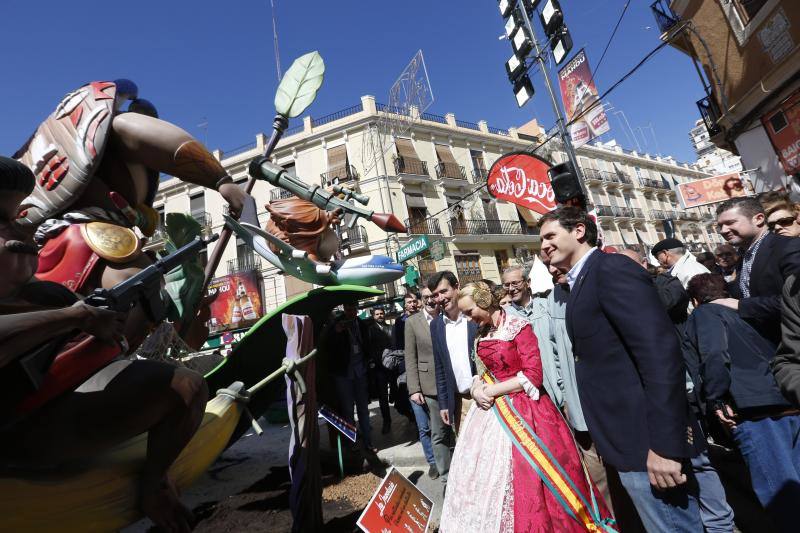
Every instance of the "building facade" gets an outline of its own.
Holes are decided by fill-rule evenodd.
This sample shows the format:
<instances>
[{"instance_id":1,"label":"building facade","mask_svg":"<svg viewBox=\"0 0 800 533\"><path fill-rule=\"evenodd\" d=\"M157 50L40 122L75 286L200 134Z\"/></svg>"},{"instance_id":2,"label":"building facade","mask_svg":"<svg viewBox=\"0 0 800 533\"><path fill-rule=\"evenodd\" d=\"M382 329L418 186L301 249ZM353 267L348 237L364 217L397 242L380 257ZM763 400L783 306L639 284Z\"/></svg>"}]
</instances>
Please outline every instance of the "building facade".
<instances>
[{"instance_id":1,"label":"building facade","mask_svg":"<svg viewBox=\"0 0 800 533\"><path fill-rule=\"evenodd\" d=\"M365 95L357 105L318 119L305 117L301 126L288 130L273 152L273 159L307 183L348 186L369 198L368 209L394 214L408 225L407 234L388 234L365 220L352 230L342 229L342 255L369 254L396 256L399 247L419 235L427 235L432 247L409 261L422 280L433 271L451 269L463 283L484 278L498 280L504 267L526 260L540 249L536 213L490 197L483 186L491 166L503 153L535 147L545 134L534 122L520 128L506 130L457 119L453 114L439 115L411 112L415 116L392 122L394 133L385 129L391 110ZM639 154L611 143L581 147L577 154L607 243L618 246L652 245L671 231L694 251L712 248L719 239L709 227L709 209L679 210L673 190L673 184L708 176L694 168L671 159ZM162 182L154 206L162 213L189 212L212 232L222 231L224 203L219 194L172 178ZM240 242L230 241L216 275L257 269L263 277L265 308L274 308L293 295L309 289L308 283L283 275ZM213 152L237 183L246 182L248 161L263 152L266 137L259 133L254 142L227 152ZM268 218L264 205L286 193L264 182L257 182L253 191L262 227ZM555 164L567 158L553 141L542 149ZM403 295L400 281L384 288L389 298Z\"/></svg>"},{"instance_id":2,"label":"building facade","mask_svg":"<svg viewBox=\"0 0 800 533\"><path fill-rule=\"evenodd\" d=\"M754 171L749 175L757 192L794 187L794 180L789 178L800 173L800 3L794 0L657 0L651 5L664 41L691 57L700 76L698 109L710 136L710 141L717 146L738 153L745 169Z\"/></svg>"},{"instance_id":3,"label":"building facade","mask_svg":"<svg viewBox=\"0 0 800 533\"><path fill-rule=\"evenodd\" d=\"M695 164L698 169L713 175L717 175L743 171L743 167L739 156L721 148L713 144L710 140L710 136L703 120L699 118L694 127L689 131L689 136L697 156L697 160Z\"/></svg>"}]
</instances>

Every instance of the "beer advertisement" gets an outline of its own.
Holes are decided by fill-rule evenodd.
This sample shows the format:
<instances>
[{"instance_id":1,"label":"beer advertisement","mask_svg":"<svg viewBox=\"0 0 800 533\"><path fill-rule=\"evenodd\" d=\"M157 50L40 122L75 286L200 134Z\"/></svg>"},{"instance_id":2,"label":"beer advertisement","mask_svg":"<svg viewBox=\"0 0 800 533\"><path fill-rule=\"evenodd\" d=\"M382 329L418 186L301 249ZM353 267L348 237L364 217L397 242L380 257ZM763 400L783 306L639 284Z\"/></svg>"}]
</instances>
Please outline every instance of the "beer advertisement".
<instances>
[{"instance_id":1,"label":"beer advertisement","mask_svg":"<svg viewBox=\"0 0 800 533\"><path fill-rule=\"evenodd\" d=\"M211 317L208 324L210 335L251 326L263 316L264 310L261 286L261 275L256 271L247 271L228 275L213 279L210 283L208 289L208 296L216 296L211 305Z\"/></svg>"},{"instance_id":2,"label":"beer advertisement","mask_svg":"<svg viewBox=\"0 0 800 533\"><path fill-rule=\"evenodd\" d=\"M585 52L582 48L559 72L559 84L567 121L571 122L578 116L577 120L568 127L572 143L576 148L609 131L610 126L602 104L593 105L599 98Z\"/></svg>"}]
</instances>

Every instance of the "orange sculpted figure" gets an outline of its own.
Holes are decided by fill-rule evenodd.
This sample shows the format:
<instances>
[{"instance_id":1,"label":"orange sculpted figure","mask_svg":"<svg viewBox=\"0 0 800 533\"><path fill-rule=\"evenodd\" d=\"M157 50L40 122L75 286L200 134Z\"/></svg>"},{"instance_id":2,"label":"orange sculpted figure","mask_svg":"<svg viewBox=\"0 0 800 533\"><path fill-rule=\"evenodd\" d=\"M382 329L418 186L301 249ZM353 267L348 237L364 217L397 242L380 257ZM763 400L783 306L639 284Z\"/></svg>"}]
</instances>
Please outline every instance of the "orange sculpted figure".
<instances>
[{"instance_id":1,"label":"orange sculpted figure","mask_svg":"<svg viewBox=\"0 0 800 533\"><path fill-rule=\"evenodd\" d=\"M341 215L339 211L328 212L317 207L311 202L295 197L270 202L265 206L271 215L265 230L295 248L308 252L310 260L328 262L339 247L340 242L336 234L330 226L339 224ZM274 247L273 251L278 252Z\"/></svg>"}]
</instances>

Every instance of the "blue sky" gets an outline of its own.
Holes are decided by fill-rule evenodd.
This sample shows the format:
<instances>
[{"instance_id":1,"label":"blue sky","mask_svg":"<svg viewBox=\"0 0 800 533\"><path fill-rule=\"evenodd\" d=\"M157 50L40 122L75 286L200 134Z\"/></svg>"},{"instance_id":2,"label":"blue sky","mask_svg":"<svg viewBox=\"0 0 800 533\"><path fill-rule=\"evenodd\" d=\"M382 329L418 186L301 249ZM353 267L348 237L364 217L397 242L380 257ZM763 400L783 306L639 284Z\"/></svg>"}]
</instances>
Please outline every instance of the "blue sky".
<instances>
[{"instance_id":1,"label":"blue sky","mask_svg":"<svg viewBox=\"0 0 800 533\"><path fill-rule=\"evenodd\" d=\"M276 76L269 0L188 1L184 0L76 3L4 1L4 28L0 35L0 55L5 72L0 94L3 126L0 130L0 153L8 155L15 151L65 94L87 81L127 77L139 84L140 96L153 101L163 118L178 124L204 141L206 133L197 125L208 120L207 141L211 148L230 149L252 141L256 133L270 129ZM497 128L520 125L535 117L549 128L553 123L551 106L539 74L534 75L536 94L532 103L517 109L503 65L510 55L510 42L497 39L504 31L495 0L316 1L276 0L282 66L285 70L294 58L310 50L319 50L327 64L326 81L308 113L317 117L356 104L363 94L374 94L379 102L387 102L389 86L418 49L423 49L435 97L430 113L452 112L465 121L484 119ZM688 57L667 47L607 98L616 108L624 111L632 127L653 125L660 151L686 162L695 160L687 133L699 116L695 103L702 95L701 85ZM633 1L595 80L601 93L660 42L647 2ZM594 68L618 17L625 0L561 0L577 50L584 46ZM634 149L617 116L611 115L612 134L621 144ZM638 141L652 153L657 151L652 134L646 129Z\"/></svg>"}]
</instances>

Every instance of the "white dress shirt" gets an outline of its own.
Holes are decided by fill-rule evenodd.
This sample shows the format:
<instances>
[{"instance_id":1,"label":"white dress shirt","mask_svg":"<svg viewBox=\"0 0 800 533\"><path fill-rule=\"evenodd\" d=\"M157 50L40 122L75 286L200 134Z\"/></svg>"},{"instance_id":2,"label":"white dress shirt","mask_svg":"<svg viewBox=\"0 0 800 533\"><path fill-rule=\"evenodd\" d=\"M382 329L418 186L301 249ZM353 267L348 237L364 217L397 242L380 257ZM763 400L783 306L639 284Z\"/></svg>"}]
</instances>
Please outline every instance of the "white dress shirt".
<instances>
[{"instance_id":1,"label":"white dress shirt","mask_svg":"<svg viewBox=\"0 0 800 533\"><path fill-rule=\"evenodd\" d=\"M428 325L430 326L430 325L432 321L435 317L433 315L429 314L427 310L423 308L423 312L426 319Z\"/></svg>"},{"instance_id":2,"label":"white dress shirt","mask_svg":"<svg viewBox=\"0 0 800 533\"><path fill-rule=\"evenodd\" d=\"M470 362L470 349L468 345L468 319L459 313L458 318L454 321L449 319L447 315L443 314L446 342L450 357L452 368L455 376L457 387L460 393L468 393L472 384L472 374Z\"/></svg>"},{"instance_id":3,"label":"white dress shirt","mask_svg":"<svg viewBox=\"0 0 800 533\"><path fill-rule=\"evenodd\" d=\"M598 249L596 247L592 247L569 271L567 274L567 281L569 285L570 289L572 289L584 265L592 253Z\"/></svg>"}]
</instances>

